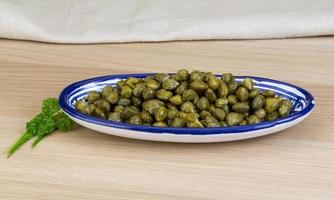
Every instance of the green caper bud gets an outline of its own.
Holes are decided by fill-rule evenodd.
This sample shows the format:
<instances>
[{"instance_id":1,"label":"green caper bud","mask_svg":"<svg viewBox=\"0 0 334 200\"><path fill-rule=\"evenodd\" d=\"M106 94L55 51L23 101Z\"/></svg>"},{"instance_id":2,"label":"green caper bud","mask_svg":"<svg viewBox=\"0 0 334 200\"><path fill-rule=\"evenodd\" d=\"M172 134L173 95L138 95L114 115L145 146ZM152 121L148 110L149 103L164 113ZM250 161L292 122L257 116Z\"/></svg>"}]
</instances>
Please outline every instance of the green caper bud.
<instances>
[{"instance_id":1,"label":"green caper bud","mask_svg":"<svg viewBox=\"0 0 334 200\"><path fill-rule=\"evenodd\" d=\"M219 108L216 108L213 114L214 114L215 117L220 121L224 120L225 118L225 111L224 113L223 109Z\"/></svg>"},{"instance_id":2,"label":"green caper bud","mask_svg":"<svg viewBox=\"0 0 334 200\"><path fill-rule=\"evenodd\" d=\"M152 124L154 125L152 126L161 127L167 127L168 125L164 122L156 122Z\"/></svg>"},{"instance_id":3,"label":"green caper bud","mask_svg":"<svg viewBox=\"0 0 334 200\"><path fill-rule=\"evenodd\" d=\"M227 84L229 84L235 82L234 76L230 73L225 73L221 76L221 80L222 80Z\"/></svg>"},{"instance_id":4,"label":"green caper bud","mask_svg":"<svg viewBox=\"0 0 334 200\"><path fill-rule=\"evenodd\" d=\"M174 119L178 117L179 117L179 111L176 109L169 109L168 112L167 118L170 119Z\"/></svg>"},{"instance_id":5,"label":"green caper bud","mask_svg":"<svg viewBox=\"0 0 334 200\"><path fill-rule=\"evenodd\" d=\"M249 97L251 98L254 98L258 95L260 95L260 90L256 88L252 89L249 93Z\"/></svg>"},{"instance_id":6,"label":"green caper bud","mask_svg":"<svg viewBox=\"0 0 334 200\"><path fill-rule=\"evenodd\" d=\"M275 97L275 93L273 91L269 90L264 90L262 93L263 96L267 98L271 98L270 97L272 98Z\"/></svg>"},{"instance_id":7,"label":"green caper bud","mask_svg":"<svg viewBox=\"0 0 334 200\"><path fill-rule=\"evenodd\" d=\"M199 96L198 95L195 90L191 89L188 89L184 91L182 95L183 101L191 101L195 99L195 97Z\"/></svg>"},{"instance_id":8,"label":"green caper bud","mask_svg":"<svg viewBox=\"0 0 334 200\"><path fill-rule=\"evenodd\" d=\"M169 98L173 96L173 93L169 91L164 89L161 89L157 91L156 96L157 98L163 100L167 101Z\"/></svg>"},{"instance_id":9,"label":"green caper bud","mask_svg":"<svg viewBox=\"0 0 334 200\"><path fill-rule=\"evenodd\" d=\"M150 79L154 79L156 77L154 75L150 75L146 77L145 80L146 81Z\"/></svg>"},{"instance_id":10,"label":"green caper bud","mask_svg":"<svg viewBox=\"0 0 334 200\"><path fill-rule=\"evenodd\" d=\"M207 116L211 116L211 113L208 111L204 110L200 112L200 116L202 119L206 119Z\"/></svg>"},{"instance_id":11,"label":"green caper bud","mask_svg":"<svg viewBox=\"0 0 334 200\"><path fill-rule=\"evenodd\" d=\"M109 102L103 99L99 99L95 101L94 104L95 106L106 112L109 112L111 110L111 106L110 106Z\"/></svg>"},{"instance_id":12,"label":"green caper bud","mask_svg":"<svg viewBox=\"0 0 334 200\"><path fill-rule=\"evenodd\" d=\"M132 88L130 86L126 85L122 87L121 91L120 95L121 93L121 97L126 98L130 98L132 95Z\"/></svg>"},{"instance_id":13,"label":"green caper bud","mask_svg":"<svg viewBox=\"0 0 334 200\"><path fill-rule=\"evenodd\" d=\"M235 103L232 107L233 110L238 113L244 113L248 112L250 107L248 103L249 102L237 102L239 103Z\"/></svg>"},{"instance_id":14,"label":"green caper bud","mask_svg":"<svg viewBox=\"0 0 334 200\"><path fill-rule=\"evenodd\" d=\"M218 89L220 85L221 82L217 77L213 76L215 77L210 77L208 81L207 81L209 88L210 88L214 91Z\"/></svg>"},{"instance_id":15,"label":"green caper bud","mask_svg":"<svg viewBox=\"0 0 334 200\"><path fill-rule=\"evenodd\" d=\"M224 98L228 96L229 92L228 86L227 86L225 82L221 81L220 80L220 85L217 90L217 96L220 98Z\"/></svg>"},{"instance_id":16,"label":"green caper bud","mask_svg":"<svg viewBox=\"0 0 334 200\"><path fill-rule=\"evenodd\" d=\"M172 103L172 104L177 105L177 106L182 104L183 102L181 95L175 95L173 96L168 100Z\"/></svg>"},{"instance_id":17,"label":"green caper bud","mask_svg":"<svg viewBox=\"0 0 334 200\"><path fill-rule=\"evenodd\" d=\"M144 83L138 83L133 90L133 95L137 97L141 97L142 95L143 90L146 88L146 84Z\"/></svg>"},{"instance_id":18,"label":"green caper bud","mask_svg":"<svg viewBox=\"0 0 334 200\"><path fill-rule=\"evenodd\" d=\"M95 116L99 118L106 119L107 117L105 111L104 111L101 109L97 107L95 107L92 114L94 115L92 116Z\"/></svg>"},{"instance_id":19,"label":"green caper bud","mask_svg":"<svg viewBox=\"0 0 334 200\"><path fill-rule=\"evenodd\" d=\"M173 109L177 110L179 108L177 106L169 102L168 103L167 101L166 106L168 109Z\"/></svg>"},{"instance_id":20,"label":"green caper bud","mask_svg":"<svg viewBox=\"0 0 334 200\"><path fill-rule=\"evenodd\" d=\"M215 92L211 89L210 88L206 90L205 95L208 100L212 103L216 103L215 102L217 98Z\"/></svg>"},{"instance_id":21,"label":"green caper bud","mask_svg":"<svg viewBox=\"0 0 334 200\"><path fill-rule=\"evenodd\" d=\"M220 127L220 123L215 117L211 116L207 116L204 121L207 127Z\"/></svg>"},{"instance_id":22,"label":"green caper bud","mask_svg":"<svg viewBox=\"0 0 334 200\"><path fill-rule=\"evenodd\" d=\"M95 106L94 105L90 105L85 102L86 101L80 100L75 103L75 108L80 112L84 114L86 114L91 115L95 108Z\"/></svg>"},{"instance_id":23,"label":"green caper bud","mask_svg":"<svg viewBox=\"0 0 334 200\"><path fill-rule=\"evenodd\" d=\"M215 101L215 106L218 108L223 108L223 106L228 104L228 99L226 98L220 98Z\"/></svg>"},{"instance_id":24,"label":"green caper bud","mask_svg":"<svg viewBox=\"0 0 334 200\"><path fill-rule=\"evenodd\" d=\"M264 96L260 95L257 95L252 101L251 106L252 104L252 109L256 110L260 108L262 108L265 103L266 100Z\"/></svg>"},{"instance_id":25,"label":"green caper bud","mask_svg":"<svg viewBox=\"0 0 334 200\"><path fill-rule=\"evenodd\" d=\"M202 111L202 110L206 110L209 109L210 104L207 98L203 96L201 97L200 97L196 105L197 105L197 108Z\"/></svg>"},{"instance_id":26,"label":"green caper bud","mask_svg":"<svg viewBox=\"0 0 334 200\"><path fill-rule=\"evenodd\" d=\"M191 83L191 88L196 91L203 91L207 89L208 89L208 85L204 82L201 80L197 80Z\"/></svg>"},{"instance_id":27,"label":"green caper bud","mask_svg":"<svg viewBox=\"0 0 334 200\"><path fill-rule=\"evenodd\" d=\"M165 73L159 73L155 75L154 74L154 79L161 83L166 80L170 78L170 75Z\"/></svg>"},{"instance_id":28,"label":"green caper bud","mask_svg":"<svg viewBox=\"0 0 334 200\"><path fill-rule=\"evenodd\" d=\"M187 125L188 128L203 128L204 126L199 122L201 121L196 121L198 122L188 122Z\"/></svg>"},{"instance_id":29,"label":"green caper bud","mask_svg":"<svg viewBox=\"0 0 334 200\"><path fill-rule=\"evenodd\" d=\"M162 87L163 89L170 90L174 90L180 83L177 81L172 79L168 79L164 81L163 80Z\"/></svg>"},{"instance_id":30,"label":"green caper bud","mask_svg":"<svg viewBox=\"0 0 334 200\"><path fill-rule=\"evenodd\" d=\"M198 94L197 97L196 95L192 102L196 105L199 99L199 98Z\"/></svg>"},{"instance_id":31,"label":"green caper bud","mask_svg":"<svg viewBox=\"0 0 334 200\"><path fill-rule=\"evenodd\" d=\"M101 94L99 92L95 91L92 91L88 93L87 98L88 102L91 103L101 98Z\"/></svg>"},{"instance_id":32,"label":"green caper bud","mask_svg":"<svg viewBox=\"0 0 334 200\"><path fill-rule=\"evenodd\" d=\"M249 124L256 124L261 122L261 120L255 115L250 115L247 119Z\"/></svg>"},{"instance_id":33,"label":"green caper bud","mask_svg":"<svg viewBox=\"0 0 334 200\"><path fill-rule=\"evenodd\" d=\"M249 90L252 90L254 85L253 80L250 78L245 78L242 82L242 86Z\"/></svg>"},{"instance_id":34,"label":"green caper bud","mask_svg":"<svg viewBox=\"0 0 334 200\"><path fill-rule=\"evenodd\" d=\"M144 88L142 92L142 98L145 100L150 100L154 98L156 94L156 91L154 89L150 88Z\"/></svg>"},{"instance_id":35,"label":"green caper bud","mask_svg":"<svg viewBox=\"0 0 334 200\"><path fill-rule=\"evenodd\" d=\"M249 116L249 112L244 112L246 113L242 113L244 118L248 117Z\"/></svg>"},{"instance_id":36,"label":"green caper bud","mask_svg":"<svg viewBox=\"0 0 334 200\"><path fill-rule=\"evenodd\" d=\"M281 101L279 106L278 111L281 117L284 117L289 115L291 111L292 107L292 105L291 101L285 99Z\"/></svg>"},{"instance_id":37,"label":"green caper bud","mask_svg":"<svg viewBox=\"0 0 334 200\"><path fill-rule=\"evenodd\" d=\"M142 124L142 120L140 115L138 114L131 116L128 121L129 123L137 125L141 125Z\"/></svg>"},{"instance_id":38,"label":"green caper bud","mask_svg":"<svg viewBox=\"0 0 334 200\"><path fill-rule=\"evenodd\" d=\"M215 77L215 75L211 72L204 72L204 81L207 82L208 82L210 78Z\"/></svg>"},{"instance_id":39,"label":"green caper bud","mask_svg":"<svg viewBox=\"0 0 334 200\"><path fill-rule=\"evenodd\" d=\"M167 118L168 112L166 108L164 107L159 107L155 112L155 117L156 121L163 121Z\"/></svg>"},{"instance_id":40,"label":"green caper bud","mask_svg":"<svg viewBox=\"0 0 334 200\"><path fill-rule=\"evenodd\" d=\"M119 112L113 112L109 114L108 120L114 121L117 122L122 122L121 115L121 113Z\"/></svg>"},{"instance_id":41,"label":"green caper bud","mask_svg":"<svg viewBox=\"0 0 334 200\"><path fill-rule=\"evenodd\" d=\"M277 98L267 98L265 102L265 104L264 108L267 113L271 113L277 110L280 104L280 102L281 100Z\"/></svg>"},{"instance_id":42,"label":"green caper bud","mask_svg":"<svg viewBox=\"0 0 334 200\"><path fill-rule=\"evenodd\" d=\"M227 127L228 125L225 121L221 121L219 122L221 127Z\"/></svg>"},{"instance_id":43,"label":"green caper bud","mask_svg":"<svg viewBox=\"0 0 334 200\"><path fill-rule=\"evenodd\" d=\"M180 106L181 111L188 113L190 113L195 112L195 108L193 104L194 103L188 102L184 102L181 106L181 108Z\"/></svg>"},{"instance_id":44,"label":"green caper bud","mask_svg":"<svg viewBox=\"0 0 334 200\"><path fill-rule=\"evenodd\" d=\"M128 77L125 82L125 84L131 87L132 88L134 88L137 83L138 83L140 79L133 77Z\"/></svg>"},{"instance_id":45,"label":"green caper bud","mask_svg":"<svg viewBox=\"0 0 334 200\"><path fill-rule=\"evenodd\" d=\"M120 98L117 104L119 105L126 106L130 105L131 104L131 100L129 99L124 98Z\"/></svg>"},{"instance_id":46,"label":"green caper bud","mask_svg":"<svg viewBox=\"0 0 334 200\"><path fill-rule=\"evenodd\" d=\"M153 121L153 117L150 115L151 114L146 111L142 111L140 114L140 116L142 120L143 123L152 123Z\"/></svg>"},{"instance_id":47,"label":"green caper bud","mask_svg":"<svg viewBox=\"0 0 334 200\"><path fill-rule=\"evenodd\" d=\"M164 106L164 103L161 101L157 99L153 99L151 100L150 100L143 102L142 107L144 111L146 111L152 115L154 115L156 109L157 109L162 106Z\"/></svg>"},{"instance_id":48,"label":"green caper bud","mask_svg":"<svg viewBox=\"0 0 334 200\"><path fill-rule=\"evenodd\" d=\"M236 92L240 85L238 82L233 82L229 84L228 85L228 89L230 94L234 94Z\"/></svg>"},{"instance_id":49,"label":"green caper bud","mask_svg":"<svg viewBox=\"0 0 334 200\"><path fill-rule=\"evenodd\" d=\"M269 113L266 115L266 120L270 121L275 120L279 118L279 113L277 111L273 111L275 112Z\"/></svg>"},{"instance_id":50,"label":"green caper bud","mask_svg":"<svg viewBox=\"0 0 334 200\"><path fill-rule=\"evenodd\" d=\"M182 70L178 70L176 74L176 80L179 81L186 81L188 79L189 73L186 69L180 69Z\"/></svg>"},{"instance_id":51,"label":"green caper bud","mask_svg":"<svg viewBox=\"0 0 334 200\"><path fill-rule=\"evenodd\" d=\"M118 112L122 113L124 109L124 106L122 105L116 105L113 110L114 112Z\"/></svg>"},{"instance_id":52,"label":"green caper bud","mask_svg":"<svg viewBox=\"0 0 334 200\"><path fill-rule=\"evenodd\" d=\"M214 105L210 105L208 110L209 110L210 113L214 113L216 108L215 107Z\"/></svg>"},{"instance_id":53,"label":"green caper bud","mask_svg":"<svg viewBox=\"0 0 334 200\"><path fill-rule=\"evenodd\" d=\"M142 99L134 96L132 96L131 99L133 105L137 107L140 107L141 106L143 102Z\"/></svg>"},{"instance_id":54,"label":"green caper bud","mask_svg":"<svg viewBox=\"0 0 334 200\"><path fill-rule=\"evenodd\" d=\"M249 93L247 89L243 87L239 87L236 93L236 97L237 96L239 100L243 102L243 101L247 101L249 96Z\"/></svg>"},{"instance_id":55,"label":"green caper bud","mask_svg":"<svg viewBox=\"0 0 334 200\"><path fill-rule=\"evenodd\" d=\"M238 124L241 126L247 125L248 123L248 121L244 119L245 120L243 120Z\"/></svg>"},{"instance_id":56,"label":"green caper bud","mask_svg":"<svg viewBox=\"0 0 334 200\"><path fill-rule=\"evenodd\" d=\"M116 83L116 88L120 90L125 84L125 81L123 80L121 80Z\"/></svg>"},{"instance_id":57,"label":"green caper bud","mask_svg":"<svg viewBox=\"0 0 334 200\"><path fill-rule=\"evenodd\" d=\"M223 105L222 109L223 109L226 114L230 112L229 106L227 105Z\"/></svg>"},{"instance_id":58,"label":"green caper bud","mask_svg":"<svg viewBox=\"0 0 334 200\"><path fill-rule=\"evenodd\" d=\"M113 91L109 93L105 96L105 98L108 102L112 104L116 104L117 103L119 99L119 95L117 91Z\"/></svg>"},{"instance_id":59,"label":"green caper bud","mask_svg":"<svg viewBox=\"0 0 334 200\"><path fill-rule=\"evenodd\" d=\"M106 97L108 95L113 92L113 87L109 85L108 85L104 87L101 92L102 94L102 96Z\"/></svg>"},{"instance_id":60,"label":"green caper bud","mask_svg":"<svg viewBox=\"0 0 334 200\"><path fill-rule=\"evenodd\" d=\"M188 88L188 84L185 82L181 82L179 86L176 88L175 93L176 94L182 95L184 91Z\"/></svg>"},{"instance_id":61,"label":"green caper bud","mask_svg":"<svg viewBox=\"0 0 334 200\"><path fill-rule=\"evenodd\" d=\"M171 126L172 127L184 127L185 123L184 119L180 118L177 118L173 119Z\"/></svg>"},{"instance_id":62,"label":"green caper bud","mask_svg":"<svg viewBox=\"0 0 334 200\"><path fill-rule=\"evenodd\" d=\"M237 96L233 95L229 95L227 98L228 100L228 104L232 106L236 103L238 102Z\"/></svg>"},{"instance_id":63,"label":"green caper bud","mask_svg":"<svg viewBox=\"0 0 334 200\"><path fill-rule=\"evenodd\" d=\"M226 121L229 126L234 126L239 124L243 119L243 115L239 113L231 112L227 114L226 117Z\"/></svg>"},{"instance_id":64,"label":"green caper bud","mask_svg":"<svg viewBox=\"0 0 334 200\"><path fill-rule=\"evenodd\" d=\"M158 83L156 80L152 79L148 79L146 82L147 86L146 84L147 88L149 88L155 90L159 89L160 87L159 81Z\"/></svg>"},{"instance_id":65,"label":"green caper bud","mask_svg":"<svg viewBox=\"0 0 334 200\"><path fill-rule=\"evenodd\" d=\"M124 107L124 109L122 113L121 114L122 119L129 119L131 116L139 114L139 111L133 107L127 106L128 107Z\"/></svg>"},{"instance_id":66,"label":"green caper bud","mask_svg":"<svg viewBox=\"0 0 334 200\"><path fill-rule=\"evenodd\" d=\"M263 120L265 118L266 114L265 110L262 108L260 108L253 113L261 120Z\"/></svg>"},{"instance_id":67,"label":"green caper bud","mask_svg":"<svg viewBox=\"0 0 334 200\"><path fill-rule=\"evenodd\" d=\"M203 77L202 76L201 72L197 71L194 71L190 73L190 81L193 82L197 80L202 80Z\"/></svg>"}]
</instances>

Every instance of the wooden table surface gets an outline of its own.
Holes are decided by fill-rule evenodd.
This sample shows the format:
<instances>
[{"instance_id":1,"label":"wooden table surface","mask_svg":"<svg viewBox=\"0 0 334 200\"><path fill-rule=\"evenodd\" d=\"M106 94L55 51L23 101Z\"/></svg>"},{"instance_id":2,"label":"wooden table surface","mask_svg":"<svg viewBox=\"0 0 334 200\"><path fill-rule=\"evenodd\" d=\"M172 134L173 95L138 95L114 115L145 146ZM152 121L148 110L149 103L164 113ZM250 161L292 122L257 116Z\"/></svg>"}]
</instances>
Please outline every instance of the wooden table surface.
<instances>
[{"instance_id":1,"label":"wooden table surface","mask_svg":"<svg viewBox=\"0 0 334 200\"><path fill-rule=\"evenodd\" d=\"M0 152L0 199L48 200L61 199L71 200L102 199L178 199L182 200L191 199L288 199L317 200L334 199L334 59L334 37L319 37L279 40L220 41L115 44L73 45L60 45L8 40L0 40ZM62 89L71 82L96 76L119 73L154 72L173 72L181 67L218 72L231 72L238 75L250 75L267 77L284 81L304 87L312 93L316 100L316 109L305 121L282 132L254 139L234 142L207 144L176 144L134 140L102 134L80 127L69 133L57 133L45 139L34 150L27 144L9 159L5 159L7 149L24 130L26 122L39 112L41 101L46 97L57 97Z\"/></svg>"}]
</instances>

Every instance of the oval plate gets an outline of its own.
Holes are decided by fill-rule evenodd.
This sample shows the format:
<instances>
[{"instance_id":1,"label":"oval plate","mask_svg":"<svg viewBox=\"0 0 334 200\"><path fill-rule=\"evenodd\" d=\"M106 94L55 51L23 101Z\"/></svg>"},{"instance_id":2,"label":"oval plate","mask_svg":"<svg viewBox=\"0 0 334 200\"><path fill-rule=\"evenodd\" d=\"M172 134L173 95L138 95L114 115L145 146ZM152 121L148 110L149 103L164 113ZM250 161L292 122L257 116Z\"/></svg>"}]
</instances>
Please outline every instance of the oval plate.
<instances>
[{"instance_id":1,"label":"oval plate","mask_svg":"<svg viewBox=\"0 0 334 200\"><path fill-rule=\"evenodd\" d=\"M268 89L272 90L277 94L289 99L293 102L293 111L289 116L272 121L268 121L253 125L238 126L230 127L208 128L180 128L164 127L142 126L116 122L101 119L83 114L77 111L74 107L76 101L83 98L89 92L95 90L100 90L106 85L110 85L115 86L117 82L128 77L132 77L143 78L151 74L122 74L118 75L114 75L98 77L85 80L74 83L66 87L61 93L59 98L60 106L69 117L79 124L93 130L104 133L124 137L145 140L172 142L195 143L221 142L239 140L261 136L277 132L290 127L300 122L308 116L314 108L315 103L312 95L307 91L297 86L275 80L264 78L247 76L248 77L254 79L254 87L261 89ZM237 76L235 81L242 81L246 76L241 76Z\"/></svg>"}]
</instances>

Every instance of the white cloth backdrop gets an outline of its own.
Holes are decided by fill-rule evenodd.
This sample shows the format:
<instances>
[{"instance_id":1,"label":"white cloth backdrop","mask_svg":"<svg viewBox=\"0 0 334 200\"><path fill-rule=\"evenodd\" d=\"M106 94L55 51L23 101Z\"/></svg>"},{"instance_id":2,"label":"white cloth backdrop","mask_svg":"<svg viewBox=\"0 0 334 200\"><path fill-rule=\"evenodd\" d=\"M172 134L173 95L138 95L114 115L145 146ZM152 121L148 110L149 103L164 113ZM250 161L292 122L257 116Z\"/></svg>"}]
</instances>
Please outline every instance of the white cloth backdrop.
<instances>
[{"instance_id":1,"label":"white cloth backdrop","mask_svg":"<svg viewBox=\"0 0 334 200\"><path fill-rule=\"evenodd\" d=\"M5 38L32 40L61 43L87 43L110 42L155 41L182 40L215 39L253 39L329 35L334 34L334 0L0 0L0 37Z\"/></svg>"}]
</instances>

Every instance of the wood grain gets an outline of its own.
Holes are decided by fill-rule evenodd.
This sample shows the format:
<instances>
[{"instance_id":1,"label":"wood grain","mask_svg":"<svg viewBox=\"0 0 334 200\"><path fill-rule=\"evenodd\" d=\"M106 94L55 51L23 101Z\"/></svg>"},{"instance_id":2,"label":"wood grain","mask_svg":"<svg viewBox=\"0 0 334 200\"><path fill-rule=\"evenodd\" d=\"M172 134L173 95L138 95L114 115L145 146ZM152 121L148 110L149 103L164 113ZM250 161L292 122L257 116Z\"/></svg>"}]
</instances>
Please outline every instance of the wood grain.
<instances>
[{"instance_id":1,"label":"wood grain","mask_svg":"<svg viewBox=\"0 0 334 200\"><path fill-rule=\"evenodd\" d=\"M6 40L0 40L0 152L0 199L50 200L59 199L69 200L104 199L183 199L282 199L325 200L334 199L334 105L334 37L319 37L281 40L216 41L116 44L74 45L62 45ZM24 124L38 112L42 99L49 96L57 96L62 89L71 82L95 76L118 73L153 72L172 72L181 67L192 69L207 70L219 73L228 71L238 75L250 75L267 77L289 82L305 88L315 95L316 109L305 121L289 129L276 134L249 140L225 143L205 144L178 144L141 141L105 135L80 127L69 133L57 133L47 138L33 150L28 143L10 159L5 159L5 151L17 138L24 129Z\"/></svg>"}]
</instances>

